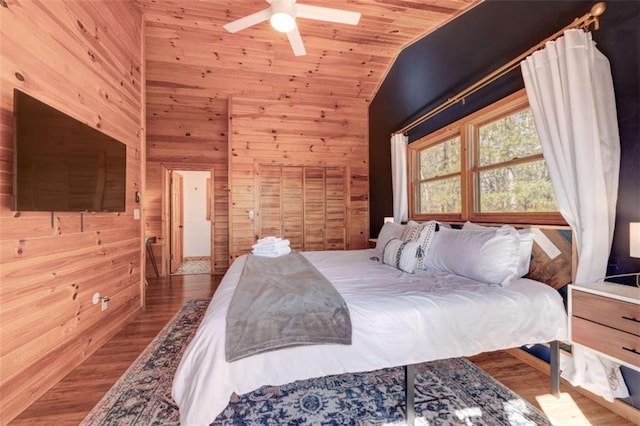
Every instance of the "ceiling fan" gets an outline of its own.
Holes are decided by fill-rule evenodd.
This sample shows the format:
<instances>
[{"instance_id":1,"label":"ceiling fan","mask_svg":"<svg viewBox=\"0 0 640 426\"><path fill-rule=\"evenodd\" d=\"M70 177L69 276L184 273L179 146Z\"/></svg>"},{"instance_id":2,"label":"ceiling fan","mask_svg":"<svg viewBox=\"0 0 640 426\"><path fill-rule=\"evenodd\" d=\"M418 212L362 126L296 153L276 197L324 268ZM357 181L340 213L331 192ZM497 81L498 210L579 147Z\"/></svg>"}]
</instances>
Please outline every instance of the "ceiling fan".
<instances>
[{"instance_id":1,"label":"ceiling fan","mask_svg":"<svg viewBox=\"0 0 640 426\"><path fill-rule=\"evenodd\" d=\"M295 56L307 55L300 33L296 24L296 18L303 18L345 24L356 25L359 21L361 14L358 12L354 12L337 9L296 3L296 0L265 0L272 5L268 8L228 23L222 26L231 33L235 33L254 25L269 20L273 28L280 32L286 33L292 48Z\"/></svg>"}]
</instances>

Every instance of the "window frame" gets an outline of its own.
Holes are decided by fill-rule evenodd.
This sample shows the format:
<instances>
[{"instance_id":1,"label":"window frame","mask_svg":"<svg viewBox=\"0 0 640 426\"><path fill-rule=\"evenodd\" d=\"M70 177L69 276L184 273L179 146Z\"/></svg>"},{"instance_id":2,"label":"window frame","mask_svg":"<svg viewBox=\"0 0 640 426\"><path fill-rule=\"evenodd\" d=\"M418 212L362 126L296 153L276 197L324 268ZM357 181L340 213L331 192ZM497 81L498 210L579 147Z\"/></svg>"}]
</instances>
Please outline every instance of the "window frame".
<instances>
[{"instance_id":1,"label":"window frame","mask_svg":"<svg viewBox=\"0 0 640 426\"><path fill-rule=\"evenodd\" d=\"M409 218L415 220L465 221L467 220L484 223L519 223L549 225L566 225L566 222L559 212L497 212L485 213L479 212L479 196L478 174L484 171L537 161L544 158L542 153L527 156L489 165L479 166L479 130L482 126L496 121L529 107L526 91L523 89L484 108L415 141L407 146L408 162L408 186ZM461 171L461 214L451 214L417 213L417 188L420 183L434 179L420 179L420 152L460 135ZM445 175L436 177L443 179Z\"/></svg>"},{"instance_id":2,"label":"window frame","mask_svg":"<svg viewBox=\"0 0 640 426\"><path fill-rule=\"evenodd\" d=\"M437 216L440 220L451 221L462 220L465 205L464 200L464 195L467 183L465 161L467 154L467 147L466 138L463 132L459 128L452 126L448 126L431 134L428 141L421 143L419 149L409 150L410 158L408 170L409 175L408 184L409 182L408 197L410 208L410 218L422 220L428 217ZM436 181L451 177L460 175L461 199L461 213L421 214L417 214L417 188L423 182ZM447 142L456 137L460 137L460 153L461 157L460 172L444 174L425 179L421 179L419 175L420 163L420 153L421 151ZM413 147L410 144L408 148Z\"/></svg>"}]
</instances>

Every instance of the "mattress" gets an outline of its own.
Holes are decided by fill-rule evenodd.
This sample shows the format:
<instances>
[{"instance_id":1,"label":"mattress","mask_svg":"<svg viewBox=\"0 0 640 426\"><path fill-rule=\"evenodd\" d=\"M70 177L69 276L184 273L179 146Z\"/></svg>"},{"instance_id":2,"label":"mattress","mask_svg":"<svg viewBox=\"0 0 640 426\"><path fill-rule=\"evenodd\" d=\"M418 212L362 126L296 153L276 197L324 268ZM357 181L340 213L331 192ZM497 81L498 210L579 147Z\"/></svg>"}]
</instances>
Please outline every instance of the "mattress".
<instances>
[{"instance_id":1,"label":"mattress","mask_svg":"<svg viewBox=\"0 0 640 426\"><path fill-rule=\"evenodd\" d=\"M172 394L180 410L181 425L208 425L226 407L232 393L243 394L265 385L280 385L304 379L348 372L358 372L476 354L484 352L567 338L567 318L561 297L554 289L544 284L524 278L512 281L509 287L496 287L454 275L429 270L408 274L370 259L375 253L370 250L307 252L303 253L333 284L343 297L350 311L353 330L351 345L321 345L293 347L260 354L229 363L225 361L225 332L227 311L247 255L242 256L235 260L222 280L193 339L186 350L175 375Z\"/></svg>"}]
</instances>

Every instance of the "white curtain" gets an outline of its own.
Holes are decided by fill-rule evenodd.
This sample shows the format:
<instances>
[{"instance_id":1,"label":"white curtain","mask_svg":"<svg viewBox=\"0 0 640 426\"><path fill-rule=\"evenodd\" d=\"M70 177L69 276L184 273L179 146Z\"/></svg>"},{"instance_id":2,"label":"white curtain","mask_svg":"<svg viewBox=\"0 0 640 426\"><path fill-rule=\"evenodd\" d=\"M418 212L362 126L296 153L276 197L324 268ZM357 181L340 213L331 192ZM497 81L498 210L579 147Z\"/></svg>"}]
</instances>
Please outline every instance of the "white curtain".
<instances>
[{"instance_id":1,"label":"white curtain","mask_svg":"<svg viewBox=\"0 0 640 426\"><path fill-rule=\"evenodd\" d=\"M391 163L392 179L393 201L393 214L395 223L400 223L408 219L408 205L407 182L407 151L408 137L401 133L396 133L391 136Z\"/></svg>"},{"instance_id":2,"label":"white curtain","mask_svg":"<svg viewBox=\"0 0 640 426\"><path fill-rule=\"evenodd\" d=\"M560 212L571 227L576 241L579 261L575 280L576 284L601 281L605 277L614 228L620 158L620 146L613 84L608 60L595 46L590 34L577 29L567 31L559 39L547 43L544 49L533 54L522 62L521 67L527 94ZM629 396L617 366L582 347L574 345L574 356L563 369L563 375L572 382L608 399Z\"/></svg>"}]
</instances>

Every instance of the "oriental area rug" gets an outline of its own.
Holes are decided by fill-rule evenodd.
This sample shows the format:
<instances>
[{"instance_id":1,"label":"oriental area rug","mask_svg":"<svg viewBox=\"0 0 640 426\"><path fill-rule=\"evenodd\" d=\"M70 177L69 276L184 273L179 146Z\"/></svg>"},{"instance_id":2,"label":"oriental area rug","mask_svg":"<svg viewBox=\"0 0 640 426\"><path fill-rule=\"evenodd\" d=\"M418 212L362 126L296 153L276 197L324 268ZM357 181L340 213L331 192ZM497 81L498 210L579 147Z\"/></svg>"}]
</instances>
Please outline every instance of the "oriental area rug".
<instances>
[{"instance_id":1,"label":"oriental area rug","mask_svg":"<svg viewBox=\"0 0 640 426\"><path fill-rule=\"evenodd\" d=\"M404 369L399 367L364 373L345 374L300 381L282 386L266 386L244 395L233 395L227 408L213 421L216 425L404 425ZM193 335L208 305L209 300L190 300L172 319L83 421L81 425L179 425L179 411L171 396L172 379L183 351ZM416 425L550 425L548 419L534 407L464 358L458 358L421 364L417 366L416 389Z\"/></svg>"}]
</instances>

